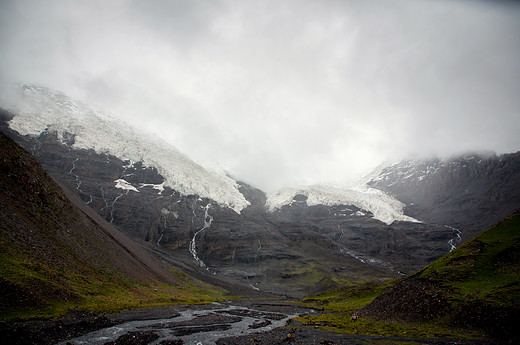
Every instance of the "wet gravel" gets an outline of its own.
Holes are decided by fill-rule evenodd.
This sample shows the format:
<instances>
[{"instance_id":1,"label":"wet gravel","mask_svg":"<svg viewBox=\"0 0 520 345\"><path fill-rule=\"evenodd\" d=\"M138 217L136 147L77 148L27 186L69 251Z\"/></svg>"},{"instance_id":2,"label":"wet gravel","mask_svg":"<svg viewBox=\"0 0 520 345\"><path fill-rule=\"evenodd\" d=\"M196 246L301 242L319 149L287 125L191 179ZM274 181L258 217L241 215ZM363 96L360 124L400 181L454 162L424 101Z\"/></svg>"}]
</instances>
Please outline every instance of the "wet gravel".
<instances>
[{"instance_id":1,"label":"wet gravel","mask_svg":"<svg viewBox=\"0 0 520 345\"><path fill-rule=\"evenodd\" d=\"M299 314L320 312L283 303L262 303L251 301L234 301L226 304L215 304L196 306L178 306L124 311L119 313L107 315L97 315L72 311L68 317L59 320L24 323L12 325L0 324L0 333L2 343L16 345L46 345L50 344L71 345L89 344L110 345L176 345L185 344L202 345L215 344L220 345L263 344L318 344L322 345L343 344L432 344L436 345L447 344L489 344L485 342L448 339L419 339L395 337L374 337L358 335L353 336L321 331L311 327L289 322L288 316L295 316Z\"/></svg>"}]
</instances>

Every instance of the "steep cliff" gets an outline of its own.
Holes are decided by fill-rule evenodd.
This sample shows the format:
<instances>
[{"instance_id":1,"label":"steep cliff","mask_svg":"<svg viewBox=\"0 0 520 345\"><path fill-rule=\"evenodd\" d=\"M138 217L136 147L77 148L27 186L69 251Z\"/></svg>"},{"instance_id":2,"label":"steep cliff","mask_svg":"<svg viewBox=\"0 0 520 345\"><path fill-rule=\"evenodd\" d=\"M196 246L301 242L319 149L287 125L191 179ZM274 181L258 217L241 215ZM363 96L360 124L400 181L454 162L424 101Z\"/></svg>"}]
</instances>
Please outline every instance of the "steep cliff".
<instances>
[{"instance_id":1,"label":"steep cliff","mask_svg":"<svg viewBox=\"0 0 520 345\"><path fill-rule=\"evenodd\" d=\"M442 160L438 159L406 161L386 167L375 177L368 182L369 186L379 189L395 197L406 205L405 213L422 221L448 225L462 230L462 240L467 240L520 208L520 152L498 156L490 153L465 155Z\"/></svg>"},{"instance_id":2,"label":"steep cliff","mask_svg":"<svg viewBox=\"0 0 520 345\"><path fill-rule=\"evenodd\" d=\"M0 314L2 319L46 317L63 314L67 309L77 308L91 310L111 310L133 306L152 305L212 299L207 293L213 288L183 274L179 268L158 259L104 220L72 193L64 192L43 169L32 156L4 135L0 133L0 235ZM214 290L214 299L218 290Z\"/></svg>"}]
</instances>

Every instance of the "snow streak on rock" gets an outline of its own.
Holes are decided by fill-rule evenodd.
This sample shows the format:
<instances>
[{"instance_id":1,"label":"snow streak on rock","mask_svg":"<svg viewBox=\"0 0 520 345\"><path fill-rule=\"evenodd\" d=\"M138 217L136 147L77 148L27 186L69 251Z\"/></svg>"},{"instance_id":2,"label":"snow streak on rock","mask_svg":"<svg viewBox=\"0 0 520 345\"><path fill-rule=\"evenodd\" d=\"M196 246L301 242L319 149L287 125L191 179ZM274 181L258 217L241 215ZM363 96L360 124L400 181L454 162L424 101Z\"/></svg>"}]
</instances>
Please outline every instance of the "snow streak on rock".
<instances>
[{"instance_id":1,"label":"snow streak on rock","mask_svg":"<svg viewBox=\"0 0 520 345\"><path fill-rule=\"evenodd\" d=\"M496 157L495 153L489 152L482 152L477 154L470 154L457 157L458 156L443 159L437 158L426 159L406 160L386 166L387 167L377 169L365 178L367 184L372 186L383 185L388 187L405 183L410 184L418 184L430 180L446 169L453 171L462 168L466 168L470 165L475 163L479 165L484 159Z\"/></svg>"},{"instance_id":2,"label":"snow streak on rock","mask_svg":"<svg viewBox=\"0 0 520 345\"><path fill-rule=\"evenodd\" d=\"M372 188L367 187L351 188L338 187L326 185L315 185L313 186L298 188L286 188L267 194L267 204L270 210L272 211L285 205L289 205L297 194L301 194L308 197L307 202L309 206L321 204L329 206L338 205L353 205L359 208L372 213L374 218L379 220L387 224L391 224L395 221L399 221L420 222L417 220L403 214L404 208L404 204L392 197Z\"/></svg>"},{"instance_id":3,"label":"snow streak on rock","mask_svg":"<svg viewBox=\"0 0 520 345\"><path fill-rule=\"evenodd\" d=\"M18 99L2 100L3 105L16 115L10 122L10 127L23 135L39 136L43 131L56 132L59 140L63 143L67 143L72 133L74 139L73 148L92 149L99 153L115 156L125 161L141 162L146 166L155 167L160 175L165 178L164 186L168 186L184 195L197 195L211 199L223 206L231 208L237 212L246 207L249 203L239 191L236 181L223 174L211 171L194 162L170 145L156 138L139 133L129 126L101 111L92 108L80 102L73 100L61 93L45 88L32 85L22 85L18 91Z\"/></svg>"},{"instance_id":4,"label":"snow streak on rock","mask_svg":"<svg viewBox=\"0 0 520 345\"><path fill-rule=\"evenodd\" d=\"M70 175L74 175L76 183L76 190L78 190L80 192L84 193L80 188L82 183L78 175L73 173L73 172L76 168L76 162L81 158L77 157L72 163L72 167L69 172Z\"/></svg>"},{"instance_id":5,"label":"snow streak on rock","mask_svg":"<svg viewBox=\"0 0 520 345\"><path fill-rule=\"evenodd\" d=\"M446 227L453 231L455 233L455 237L449 240L448 243L450 247L450 252L456 249L456 244L460 243L461 239L461 232L460 230L450 226L446 225Z\"/></svg>"},{"instance_id":6,"label":"snow streak on rock","mask_svg":"<svg viewBox=\"0 0 520 345\"><path fill-rule=\"evenodd\" d=\"M114 181L116 183L115 187L121 189L130 191L139 192L139 190L132 185L127 181L123 179L118 179Z\"/></svg>"},{"instance_id":7,"label":"snow streak on rock","mask_svg":"<svg viewBox=\"0 0 520 345\"><path fill-rule=\"evenodd\" d=\"M189 244L189 250L193 257L199 264L200 266L209 270L209 269L203 261L199 257L196 250L196 238L198 234L207 229L210 228L211 224L213 220L213 217L208 215L208 211L211 205L207 204L205 207L204 224L202 228L196 232L195 233Z\"/></svg>"},{"instance_id":8,"label":"snow streak on rock","mask_svg":"<svg viewBox=\"0 0 520 345\"><path fill-rule=\"evenodd\" d=\"M177 219L178 215L177 211L170 211L168 208L164 207L160 210L161 216L158 222L160 226L159 238L156 243L157 246L160 246L160 244L164 236L165 231L167 231L168 227L168 223L167 223L170 217Z\"/></svg>"},{"instance_id":9,"label":"snow streak on rock","mask_svg":"<svg viewBox=\"0 0 520 345\"><path fill-rule=\"evenodd\" d=\"M164 183L158 184L147 184L141 183L140 185L139 183L139 188L147 187L151 187L159 192L157 193L160 194L164 191Z\"/></svg>"},{"instance_id":10,"label":"snow streak on rock","mask_svg":"<svg viewBox=\"0 0 520 345\"><path fill-rule=\"evenodd\" d=\"M114 207L116 203L123 195L127 195L128 194L130 190L126 190L126 192L122 193L115 197L113 201L111 202L106 198L104 189L102 187L101 190L101 195L104 202L105 202L105 206L101 209L100 208L100 212L106 209L107 209L110 215L110 218L109 223L113 223L114 219Z\"/></svg>"}]
</instances>

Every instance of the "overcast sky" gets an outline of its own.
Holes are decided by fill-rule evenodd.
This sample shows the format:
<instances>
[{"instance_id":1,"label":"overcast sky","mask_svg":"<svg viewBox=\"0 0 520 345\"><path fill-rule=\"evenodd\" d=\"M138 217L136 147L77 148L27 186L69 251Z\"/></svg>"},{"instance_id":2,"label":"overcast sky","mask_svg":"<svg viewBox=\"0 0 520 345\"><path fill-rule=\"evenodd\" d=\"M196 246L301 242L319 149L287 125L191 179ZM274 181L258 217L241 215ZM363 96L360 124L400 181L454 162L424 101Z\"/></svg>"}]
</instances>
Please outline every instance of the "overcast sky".
<instances>
[{"instance_id":1,"label":"overcast sky","mask_svg":"<svg viewBox=\"0 0 520 345\"><path fill-rule=\"evenodd\" d=\"M500 153L520 151L520 4L514 1L441 0L345 1L153 1L149 0L51 1L0 0L0 79L3 83L24 82L35 83L62 91L71 96L101 107L132 124L158 135L197 161L218 164L240 178L266 190L284 186L334 181L345 182L366 172L386 159L400 159L411 155L452 154L472 150L493 150Z\"/></svg>"}]
</instances>

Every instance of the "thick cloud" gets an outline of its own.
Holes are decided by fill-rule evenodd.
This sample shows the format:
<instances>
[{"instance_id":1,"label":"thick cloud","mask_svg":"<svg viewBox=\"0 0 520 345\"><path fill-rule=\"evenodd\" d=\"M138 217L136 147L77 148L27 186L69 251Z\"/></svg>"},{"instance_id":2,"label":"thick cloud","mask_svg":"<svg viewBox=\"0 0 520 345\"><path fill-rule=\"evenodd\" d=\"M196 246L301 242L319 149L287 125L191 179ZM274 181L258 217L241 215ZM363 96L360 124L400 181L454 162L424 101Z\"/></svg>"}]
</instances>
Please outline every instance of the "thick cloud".
<instances>
[{"instance_id":1,"label":"thick cloud","mask_svg":"<svg viewBox=\"0 0 520 345\"><path fill-rule=\"evenodd\" d=\"M236 176L266 189L288 185L329 181L347 182L387 159L398 159L411 155L447 155L472 150L516 151L520 149L520 20L520 7L516 2L482 1L350 1L86 1L0 1L0 77L3 82L34 82L60 90L72 96L103 107L133 124L162 137L196 160L220 165Z\"/></svg>"}]
</instances>

